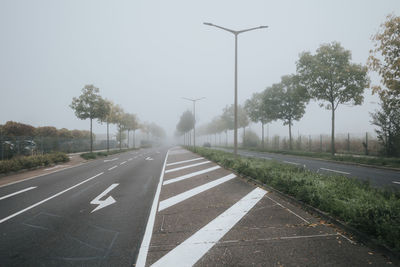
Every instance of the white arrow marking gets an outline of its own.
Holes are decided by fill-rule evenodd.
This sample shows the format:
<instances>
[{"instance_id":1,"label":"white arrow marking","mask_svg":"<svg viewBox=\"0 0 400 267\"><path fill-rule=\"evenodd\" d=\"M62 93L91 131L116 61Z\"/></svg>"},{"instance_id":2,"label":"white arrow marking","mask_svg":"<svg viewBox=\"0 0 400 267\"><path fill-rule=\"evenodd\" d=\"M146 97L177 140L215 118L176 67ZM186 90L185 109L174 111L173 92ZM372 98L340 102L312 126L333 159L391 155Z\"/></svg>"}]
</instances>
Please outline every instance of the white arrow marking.
<instances>
[{"instance_id":1,"label":"white arrow marking","mask_svg":"<svg viewBox=\"0 0 400 267\"><path fill-rule=\"evenodd\" d=\"M149 157L147 157L144 159L150 161L154 159L150 157Z\"/></svg>"},{"instance_id":2,"label":"white arrow marking","mask_svg":"<svg viewBox=\"0 0 400 267\"><path fill-rule=\"evenodd\" d=\"M105 162L109 162L114 161L120 159L118 158L113 158L115 159L105 160L103 161Z\"/></svg>"},{"instance_id":3,"label":"white arrow marking","mask_svg":"<svg viewBox=\"0 0 400 267\"><path fill-rule=\"evenodd\" d=\"M90 202L90 204L99 205L90 213L92 213L97 210L101 209L116 202L116 200L111 196L104 200L99 200L117 186L120 184L112 184L112 185Z\"/></svg>"}]
</instances>

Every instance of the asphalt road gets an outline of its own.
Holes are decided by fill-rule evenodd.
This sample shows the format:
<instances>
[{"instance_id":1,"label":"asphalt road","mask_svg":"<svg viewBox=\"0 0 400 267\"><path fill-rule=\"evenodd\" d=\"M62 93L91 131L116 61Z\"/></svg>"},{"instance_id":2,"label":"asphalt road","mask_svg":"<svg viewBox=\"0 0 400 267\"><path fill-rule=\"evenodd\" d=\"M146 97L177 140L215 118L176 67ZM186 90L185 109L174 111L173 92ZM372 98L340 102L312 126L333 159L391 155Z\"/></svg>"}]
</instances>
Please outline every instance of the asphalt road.
<instances>
[{"instance_id":1,"label":"asphalt road","mask_svg":"<svg viewBox=\"0 0 400 267\"><path fill-rule=\"evenodd\" d=\"M167 151L166 147L124 153L111 156L51 174L10 185L0 187L0 266L129 266L135 263Z\"/></svg>"},{"instance_id":2,"label":"asphalt road","mask_svg":"<svg viewBox=\"0 0 400 267\"><path fill-rule=\"evenodd\" d=\"M345 164L309 158L287 155L263 152L258 152L239 149L237 153L243 156L261 158L268 160L276 160L283 163L301 166L313 171L322 173L333 174L340 174L359 179L363 181L369 181L371 185L378 187L388 187L400 189L400 171L370 167L359 166L355 165ZM229 149L215 148L217 149L229 152L233 152L233 149Z\"/></svg>"}]
</instances>

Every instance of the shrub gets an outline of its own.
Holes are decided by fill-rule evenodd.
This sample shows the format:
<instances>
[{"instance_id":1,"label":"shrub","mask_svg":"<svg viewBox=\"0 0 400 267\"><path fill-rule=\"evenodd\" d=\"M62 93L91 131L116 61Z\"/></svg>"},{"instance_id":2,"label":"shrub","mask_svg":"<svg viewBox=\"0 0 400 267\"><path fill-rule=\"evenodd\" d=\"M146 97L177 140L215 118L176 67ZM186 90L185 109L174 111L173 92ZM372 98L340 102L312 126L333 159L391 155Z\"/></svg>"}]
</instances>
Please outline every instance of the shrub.
<instances>
[{"instance_id":1,"label":"shrub","mask_svg":"<svg viewBox=\"0 0 400 267\"><path fill-rule=\"evenodd\" d=\"M275 161L268 161L261 159L235 157L233 154L204 148L197 148L196 152L205 157L220 164L225 167L231 168L240 174L260 181L280 191L292 196L341 220L353 227L375 238L381 243L390 247L399 253L400 249L400 193L371 187L369 183L361 182L357 180L343 176L333 175L325 175L302 169L294 166L282 164Z\"/></svg>"}]
</instances>

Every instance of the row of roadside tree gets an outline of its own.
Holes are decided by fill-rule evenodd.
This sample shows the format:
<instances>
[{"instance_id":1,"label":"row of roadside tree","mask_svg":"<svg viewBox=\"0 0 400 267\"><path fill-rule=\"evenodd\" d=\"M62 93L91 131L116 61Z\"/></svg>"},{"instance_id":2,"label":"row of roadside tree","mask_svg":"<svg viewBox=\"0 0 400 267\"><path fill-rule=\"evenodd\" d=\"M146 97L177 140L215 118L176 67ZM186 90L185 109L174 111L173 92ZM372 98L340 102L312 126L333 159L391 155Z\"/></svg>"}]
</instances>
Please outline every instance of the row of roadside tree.
<instances>
[{"instance_id":1,"label":"row of roadside tree","mask_svg":"<svg viewBox=\"0 0 400 267\"><path fill-rule=\"evenodd\" d=\"M304 117L306 106L310 100L318 101L321 107L331 110L331 153L335 154L335 112L340 105L362 105L364 92L370 85L368 74L368 68L372 71L377 71L382 78L380 86L373 86L373 93L379 93L381 109L371 114L373 124L378 127L376 133L384 148L383 153L388 156L400 156L400 42L400 17L389 15L386 22L382 24L379 32L372 38L376 47L371 51L366 65L351 63L351 52L342 47L338 41L321 45L314 54L307 52L301 53L296 64L296 73L282 76L280 82L267 87L264 91L255 94L245 102L244 107L238 106L238 128L244 128L249 124L249 120L262 125L262 144L264 148L264 126L273 121L280 120L283 124L288 126L289 138L289 150L293 149L291 128L294 122ZM216 117L209 123L201 127L199 134L207 135L225 132L234 128L233 106L224 108L222 115Z\"/></svg>"}]
</instances>

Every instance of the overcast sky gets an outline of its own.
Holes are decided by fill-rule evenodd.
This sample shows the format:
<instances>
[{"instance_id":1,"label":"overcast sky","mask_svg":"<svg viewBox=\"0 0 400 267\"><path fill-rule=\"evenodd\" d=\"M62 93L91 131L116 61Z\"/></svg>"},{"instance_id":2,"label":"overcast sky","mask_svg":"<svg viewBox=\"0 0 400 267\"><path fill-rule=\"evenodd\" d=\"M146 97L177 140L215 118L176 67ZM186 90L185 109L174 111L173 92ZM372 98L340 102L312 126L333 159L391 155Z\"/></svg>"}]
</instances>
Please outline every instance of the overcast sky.
<instances>
[{"instance_id":1,"label":"overcast sky","mask_svg":"<svg viewBox=\"0 0 400 267\"><path fill-rule=\"evenodd\" d=\"M71 129L88 129L90 122L77 119L69 106L74 96L79 96L84 85L93 84L100 89L101 95L119 104L128 112L137 114L141 121L156 122L172 135L181 114L193 105L181 97L207 97L197 104L198 124L205 123L221 113L224 106L233 103L234 73L234 35L202 24L209 22L237 30L267 24L269 29L249 32L239 36L239 102L242 103L252 95L279 81L282 75L295 73L295 66L299 53L306 51L314 52L321 44L336 41L352 52L352 62L365 64L372 45L370 38L378 29L389 13L400 14L400 0L294 1L207 1L153 1L149 0L115 1L53 0L43 1L0 0L0 125L10 120L26 123L36 126L52 126ZM338 106L336 127L338 133L361 133L367 131L373 132L369 113L378 108L376 96L371 96L371 91L366 89L364 106L350 107ZM293 133L311 134L330 133L330 112L322 109L314 102L310 102L303 120L294 123ZM287 134L287 129L278 122L270 125L270 134ZM97 133L105 133L105 126L97 124L93 130ZM379 77L371 74L372 83L379 83Z\"/></svg>"}]
</instances>

